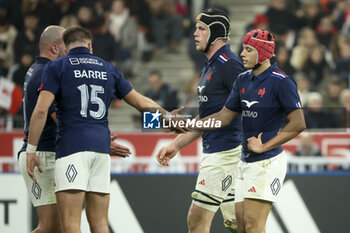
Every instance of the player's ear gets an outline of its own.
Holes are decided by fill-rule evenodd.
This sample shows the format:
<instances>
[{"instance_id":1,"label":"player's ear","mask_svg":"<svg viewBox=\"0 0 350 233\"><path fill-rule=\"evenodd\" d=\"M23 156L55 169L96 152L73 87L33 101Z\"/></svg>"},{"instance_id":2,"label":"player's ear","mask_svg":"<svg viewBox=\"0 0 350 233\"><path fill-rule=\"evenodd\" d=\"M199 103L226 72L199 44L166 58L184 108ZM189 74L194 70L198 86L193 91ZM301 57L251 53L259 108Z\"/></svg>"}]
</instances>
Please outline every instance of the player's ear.
<instances>
[{"instance_id":1,"label":"player's ear","mask_svg":"<svg viewBox=\"0 0 350 233\"><path fill-rule=\"evenodd\" d=\"M91 54L93 54L92 42L90 42L92 41L88 42L87 46Z\"/></svg>"},{"instance_id":2,"label":"player's ear","mask_svg":"<svg viewBox=\"0 0 350 233\"><path fill-rule=\"evenodd\" d=\"M52 44L50 48L51 53L55 55L59 54L58 53L58 46L56 44Z\"/></svg>"}]
</instances>

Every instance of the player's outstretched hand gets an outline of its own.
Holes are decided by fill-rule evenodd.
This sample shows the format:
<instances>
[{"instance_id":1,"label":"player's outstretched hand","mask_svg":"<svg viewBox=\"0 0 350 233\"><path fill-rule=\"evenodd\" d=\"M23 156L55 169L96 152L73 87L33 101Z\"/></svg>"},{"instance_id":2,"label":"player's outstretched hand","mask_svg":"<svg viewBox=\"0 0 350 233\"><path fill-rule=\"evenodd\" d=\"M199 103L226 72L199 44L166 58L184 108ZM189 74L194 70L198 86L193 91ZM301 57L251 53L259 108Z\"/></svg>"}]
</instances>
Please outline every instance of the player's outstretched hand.
<instances>
[{"instance_id":1,"label":"player's outstretched hand","mask_svg":"<svg viewBox=\"0 0 350 233\"><path fill-rule=\"evenodd\" d=\"M34 173L34 169L37 165L39 172L43 173L42 167L41 167L39 158L37 157L35 153L28 153L27 151L27 171L32 180L37 183L37 180Z\"/></svg>"},{"instance_id":2,"label":"player's outstretched hand","mask_svg":"<svg viewBox=\"0 0 350 233\"><path fill-rule=\"evenodd\" d=\"M171 130L172 131L179 134L181 133L185 133L191 131L191 128L187 127L181 127L179 126L179 122L186 122L186 119L182 117L178 116L181 111L183 111L184 107L182 106L179 108L174 110L170 113L172 117L171 120L174 124L172 125L176 125L176 127L172 127L170 128Z\"/></svg>"},{"instance_id":3,"label":"player's outstretched hand","mask_svg":"<svg viewBox=\"0 0 350 233\"><path fill-rule=\"evenodd\" d=\"M157 154L156 157L159 163L165 166L169 166L169 163L172 158L177 154L178 150L174 146L170 144L170 145L165 146L160 149Z\"/></svg>"},{"instance_id":4,"label":"player's outstretched hand","mask_svg":"<svg viewBox=\"0 0 350 233\"><path fill-rule=\"evenodd\" d=\"M254 137L251 137L247 139L248 143L248 149L253 152L259 154L264 152L264 149L261 138L263 133L261 132L258 136L258 138Z\"/></svg>"},{"instance_id":5,"label":"player's outstretched hand","mask_svg":"<svg viewBox=\"0 0 350 233\"><path fill-rule=\"evenodd\" d=\"M130 149L119 144L114 141L117 137L117 135L116 134L112 134L111 137L111 143L110 148L111 156L117 156L125 158L125 157L129 157L131 153Z\"/></svg>"}]
</instances>

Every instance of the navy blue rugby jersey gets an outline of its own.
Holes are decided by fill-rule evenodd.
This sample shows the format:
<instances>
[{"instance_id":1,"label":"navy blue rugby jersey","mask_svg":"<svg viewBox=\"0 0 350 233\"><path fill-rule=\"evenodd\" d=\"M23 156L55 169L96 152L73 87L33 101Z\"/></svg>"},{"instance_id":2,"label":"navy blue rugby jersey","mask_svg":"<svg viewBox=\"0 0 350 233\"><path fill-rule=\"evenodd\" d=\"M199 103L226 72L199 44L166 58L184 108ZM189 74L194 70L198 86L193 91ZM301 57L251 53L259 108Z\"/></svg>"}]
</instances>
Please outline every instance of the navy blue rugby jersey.
<instances>
[{"instance_id":1,"label":"navy blue rugby jersey","mask_svg":"<svg viewBox=\"0 0 350 233\"><path fill-rule=\"evenodd\" d=\"M243 134L243 147L242 160L246 162L255 162L273 157L281 153L283 149L279 146L269 151L259 154L254 153L248 150L247 145L247 139L253 136L257 137L260 132L262 132L262 142L265 143L277 135L281 126L285 121L288 114L297 109L301 108L300 98L297 91L297 86L293 79L287 75L277 67L275 63L262 73L256 76L250 71L242 73L234 84L232 91L225 105L230 110L238 112L242 112Z\"/></svg>"},{"instance_id":2,"label":"navy blue rugby jersey","mask_svg":"<svg viewBox=\"0 0 350 233\"><path fill-rule=\"evenodd\" d=\"M245 70L241 61L230 49L230 45L225 45L216 52L206 64L201 73L201 77L198 84L199 112L200 119L220 111L223 107L232 89L232 85L240 73L244 72ZM203 153L213 153L231 149L240 145L242 141L241 124L240 116L231 122L229 126L221 129L210 131L203 131L202 137Z\"/></svg>"},{"instance_id":3,"label":"navy blue rugby jersey","mask_svg":"<svg viewBox=\"0 0 350 233\"><path fill-rule=\"evenodd\" d=\"M82 151L91 151L103 153L110 153L110 132L108 126L108 108L115 95L121 99L132 90L131 84L109 63L97 57L92 55L86 47L78 47L70 50L66 56L48 63L43 72L42 79L41 90L49 91L55 95L56 107L56 112L58 120L58 125L56 145L56 158L58 158Z\"/></svg>"},{"instance_id":4,"label":"navy blue rugby jersey","mask_svg":"<svg viewBox=\"0 0 350 233\"><path fill-rule=\"evenodd\" d=\"M41 78L43 70L45 66L50 60L46 58L42 57L36 57L35 61L28 70L26 74L23 89L23 95L22 102L24 121L24 132L25 134L24 143L21 149L18 154L23 151L26 151L27 144L30 119L34 109L35 108L39 93L38 91L41 83ZM56 128L56 124L51 117L51 113L55 111L53 102L49 109L47 120L38 144L37 151L47 151L54 152L55 150Z\"/></svg>"}]
</instances>

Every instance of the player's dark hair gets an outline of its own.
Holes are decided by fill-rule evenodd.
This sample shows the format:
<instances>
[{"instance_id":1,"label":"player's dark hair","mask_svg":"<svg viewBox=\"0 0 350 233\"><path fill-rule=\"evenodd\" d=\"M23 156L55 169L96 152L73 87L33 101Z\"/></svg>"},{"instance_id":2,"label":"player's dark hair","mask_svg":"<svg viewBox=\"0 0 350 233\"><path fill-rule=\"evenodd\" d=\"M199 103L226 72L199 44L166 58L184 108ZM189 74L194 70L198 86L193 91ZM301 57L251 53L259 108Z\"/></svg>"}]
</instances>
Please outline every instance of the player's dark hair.
<instances>
[{"instance_id":1,"label":"player's dark hair","mask_svg":"<svg viewBox=\"0 0 350 233\"><path fill-rule=\"evenodd\" d=\"M71 27L66 30L65 31L63 35L63 40L66 46L67 46L72 43L79 42L80 42L84 43L88 41L92 41L92 35L90 31L82 27L78 26L75 26Z\"/></svg>"}]
</instances>

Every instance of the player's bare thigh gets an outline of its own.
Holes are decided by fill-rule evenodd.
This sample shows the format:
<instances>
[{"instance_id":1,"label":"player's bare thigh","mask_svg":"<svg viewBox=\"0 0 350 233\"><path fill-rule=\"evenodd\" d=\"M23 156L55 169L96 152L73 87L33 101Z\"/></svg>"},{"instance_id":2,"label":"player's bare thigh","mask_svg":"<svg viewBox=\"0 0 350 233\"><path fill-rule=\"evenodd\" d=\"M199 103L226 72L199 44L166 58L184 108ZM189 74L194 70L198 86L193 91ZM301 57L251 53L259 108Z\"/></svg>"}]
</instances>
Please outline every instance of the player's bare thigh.
<instances>
[{"instance_id":1,"label":"player's bare thigh","mask_svg":"<svg viewBox=\"0 0 350 233\"><path fill-rule=\"evenodd\" d=\"M245 232L244 219L244 201L240 202L236 202L235 205L236 216L237 224L238 233L243 233Z\"/></svg>"},{"instance_id":2,"label":"player's bare thigh","mask_svg":"<svg viewBox=\"0 0 350 233\"><path fill-rule=\"evenodd\" d=\"M63 232L68 233L80 233L81 213L85 196L85 192L80 190L65 190L56 192L56 196L58 209L62 225Z\"/></svg>"},{"instance_id":3,"label":"player's bare thigh","mask_svg":"<svg viewBox=\"0 0 350 233\"><path fill-rule=\"evenodd\" d=\"M37 206L36 209L39 219L39 224L38 228L40 232L57 233L61 233L61 226L57 206L56 204L51 204L47 205Z\"/></svg>"},{"instance_id":4,"label":"player's bare thigh","mask_svg":"<svg viewBox=\"0 0 350 233\"><path fill-rule=\"evenodd\" d=\"M244 208L243 212L244 218L244 227L247 233L248 232L264 233L265 231L267 218L272 206L272 202L266 201L265 200L253 199L245 198L244 201L243 208Z\"/></svg>"},{"instance_id":5,"label":"player's bare thigh","mask_svg":"<svg viewBox=\"0 0 350 233\"><path fill-rule=\"evenodd\" d=\"M110 196L109 194L91 192L87 192L85 197L86 205L86 213L90 228L91 232L94 233L107 233L109 232L108 225L108 211Z\"/></svg>"}]
</instances>

